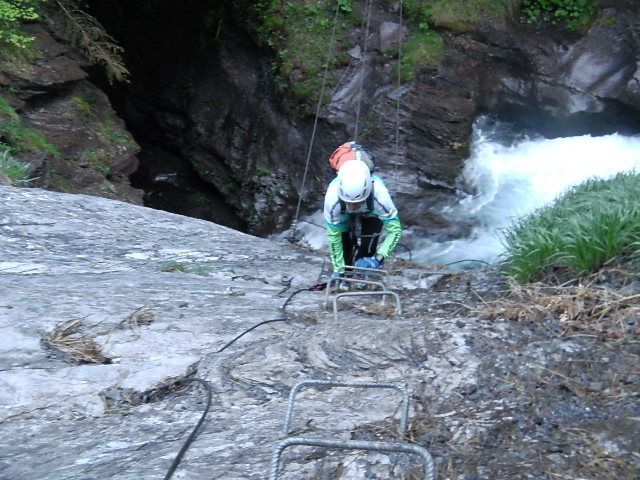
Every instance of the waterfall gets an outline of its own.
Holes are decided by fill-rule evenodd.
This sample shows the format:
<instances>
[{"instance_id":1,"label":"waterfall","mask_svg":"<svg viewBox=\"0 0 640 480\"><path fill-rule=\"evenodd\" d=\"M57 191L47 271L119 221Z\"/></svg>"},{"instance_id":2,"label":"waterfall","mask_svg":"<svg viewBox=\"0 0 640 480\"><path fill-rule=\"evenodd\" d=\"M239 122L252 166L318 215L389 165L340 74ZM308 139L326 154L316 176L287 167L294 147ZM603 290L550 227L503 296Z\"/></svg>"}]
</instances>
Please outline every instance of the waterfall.
<instances>
[{"instance_id":1,"label":"waterfall","mask_svg":"<svg viewBox=\"0 0 640 480\"><path fill-rule=\"evenodd\" d=\"M470 236L441 242L428 238L415 239L412 249L413 259L430 264L444 264L471 259L494 263L504 251L499 232L516 219L551 202L569 188L593 177L608 178L621 171L640 170L640 136L627 136L616 134L593 137L589 135L550 139L534 135L527 135L510 124L498 121L488 116L481 116L475 123L471 141L470 156L465 163L460 181L471 194L460 193L456 201L443 207L438 213L452 223L464 222L473 226ZM326 248L326 234L322 212L318 210L299 225L304 234L304 242L314 248ZM461 262L452 267L462 268L480 266L475 262ZM406 252L399 248L398 254L406 258Z\"/></svg>"},{"instance_id":2,"label":"waterfall","mask_svg":"<svg viewBox=\"0 0 640 480\"><path fill-rule=\"evenodd\" d=\"M414 248L414 258L421 262L443 264L468 259L495 262L504 251L499 232L516 219L551 202L568 189L590 178L609 178L620 172L640 169L640 136L625 136L617 134L594 137L588 135L563 138L548 139L540 137L532 137L513 131L513 126L481 116L475 123L470 156L464 166L461 180L473 194L462 194L456 203L443 207L441 215L451 222L464 221L474 225L470 237L440 242L436 242L427 238L418 240ZM462 266L474 266L471 262Z\"/></svg>"}]
</instances>

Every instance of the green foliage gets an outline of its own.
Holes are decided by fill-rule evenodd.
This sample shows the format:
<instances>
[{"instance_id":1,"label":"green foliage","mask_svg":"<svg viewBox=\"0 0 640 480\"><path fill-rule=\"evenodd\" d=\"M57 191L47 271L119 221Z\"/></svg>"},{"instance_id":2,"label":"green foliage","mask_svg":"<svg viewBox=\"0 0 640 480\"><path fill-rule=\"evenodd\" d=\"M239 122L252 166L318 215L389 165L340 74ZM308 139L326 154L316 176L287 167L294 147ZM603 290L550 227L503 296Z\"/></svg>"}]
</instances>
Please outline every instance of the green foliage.
<instances>
[{"instance_id":1,"label":"green foliage","mask_svg":"<svg viewBox=\"0 0 640 480\"><path fill-rule=\"evenodd\" d=\"M469 31L473 25L485 17L504 22L506 18L517 6L519 0L404 0L403 4L410 20L421 28L423 24L429 24L457 31Z\"/></svg>"},{"instance_id":2,"label":"green foliage","mask_svg":"<svg viewBox=\"0 0 640 480\"><path fill-rule=\"evenodd\" d=\"M74 189L71 181L64 177L56 167L52 166L49 170L50 180L50 184L54 190L62 192L73 193Z\"/></svg>"},{"instance_id":3,"label":"green foliage","mask_svg":"<svg viewBox=\"0 0 640 480\"><path fill-rule=\"evenodd\" d=\"M434 32L426 30L414 34L407 42L405 46L400 67L400 74L403 81L408 81L415 78L418 70L425 67L434 67L439 64L444 54L445 46L441 36Z\"/></svg>"},{"instance_id":4,"label":"green foliage","mask_svg":"<svg viewBox=\"0 0 640 480\"><path fill-rule=\"evenodd\" d=\"M122 57L123 49L112 36L108 34L98 20L83 10L84 1L78 0L47 0L49 7L47 10L46 19L62 28L63 33L67 41L81 50L87 57L92 64L103 66L109 82L118 81L128 82L129 72L124 63ZM46 0L38 0L44 3Z\"/></svg>"},{"instance_id":5,"label":"green foliage","mask_svg":"<svg viewBox=\"0 0 640 480\"><path fill-rule=\"evenodd\" d=\"M0 115L7 117L12 120L17 120L19 117L17 113L10 103L4 98L0 95Z\"/></svg>"},{"instance_id":6,"label":"green foliage","mask_svg":"<svg viewBox=\"0 0 640 480\"><path fill-rule=\"evenodd\" d=\"M28 163L19 161L13 157L10 151L6 146L0 145L0 174L3 174L7 176L13 185L17 185L26 184L36 179L34 178L29 178L30 166Z\"/></svg>"},{"instance_id":7,"label":"green foliage","mask_svg":"<svg viewBox=\"0 0 640 480\"><path fill-rule=\"evenodd\" d=\"M22 22L35 21L39 17L36 9L40 1L38 0L0 0L0 58L3 60L12 60L25 54L31 49L34 38L22 32Z\"/></svg>"},{"instance_id":8,"label":"green foliage","mask_svg":"<svg viewBox=\"0 0 640 480\"><path fill-rule=\"evenodd\" d=\"M165 262L161 266L161 271L166 272L193 273L192 274L203 276L207 276L211 272L211 268L205 265L189 265L183 262L173 260Z\"/></svg>"},{"instance_id":9,"label":"green foliage","mask_svg":"<svg viewBox=\"0 0 640 480\"><path fill-rule=\"evenodd\" d=\"M256 175L259 177L271 175L272 172L268 169L263 167L257 167L255 171Z\"/></svg>"},{"instance_id":10,"label":"green foliage","mask_svg":"<svg viewBox=\"0 0 640 480\"><path fill-rule=\"evenodd\" d=\"M551 205L531 214L510 227L504 233L504 240L507 247L506 271L521 283L537 280L552 269L563 269L574 275L584 275L596 270L614 259L628 257L640 258L640 210L637 205L640 194L640 173L625 173L608 180L592 179L570 190Z\"/></svg>"},{"instance_id":11,"label":"green foliage","mask_svg":"<svg viewBox=\"0 0 640 480\"><path fill-rule=\"evenodd\" d=\"M40 151L48 152L55 157L59 157L59 153L55 146L50 143L40 132L25 125L8 101L0 96L0 115L7 119L0 118L0 136L7 146L11 148L13 152Z\"/></svg>"},{"instance_id":12,"label":"green foliage","mask_svg":"<svg viewBox=\"0 0 640 480\"><path fill-rule=\"evenodd\" d=\"M71 99L74 105L77 109L83 113L88 116L92 115L93 103L85 98L78 96L76 96Z\"/></svg>"},{"instance_id":13,"label":"green foliage","mask_svg":"<svg viewBox=\"0 0 640 480\"><path fill-rule=\"evenodd\" d=\"M248 25L260 43L274 49L276 53L276 60L272 65L279 88L284 91L289 90L299 102L301 113L309 112L317 101L321 88L324 70L330 46L336 7L336 2L327 0L291 2L286 0L262 0L252 3ZM344 33L347 27L358 23L353 9L352 0L338 0L337 6L339 11L334 47L329 60L330 69L343 60L341 49L346 51ZM328 88L335 84L336 78L328 78Z\"/></svg>"},{"instance_id":14,"label":"green foliage","mask_svg":"<svg viewBox=\"0 0 640 480\"><path fill-rule=\"evenodd\" d=\"M101 136L110 141L118 145L120 145L126 148L132 148L136 145L135 141L131 139L131 137L124 133L122 129L117 125L115 119L109 116L102 121L97 122L96 129Z\"/></svg>"},{"instance_id":15,"label":"green foliage","mask_svg":"<svg viewBox=\"0 0 640 480\"><path fill-rule=\"evenodd\" d=\"M112 154L104 149L98 149L90 148L85 151L83 156L93 169L98 172L105 176L109 176L111 173L111 169L110 165L113 159Z\"/></svg>"},{"instance_id":16,"label":"green foliage","mask_svg":"<svg viewBox=\"0 0 640 480\"><path fill-rule=\"evenodd\" d=\"M530 24L539 23L563 24L572 30L579 30L587 25L597 10L597 5L596 0L523 0L522 7L522 12L523 20Z\"/></svg>"}]
</instances>

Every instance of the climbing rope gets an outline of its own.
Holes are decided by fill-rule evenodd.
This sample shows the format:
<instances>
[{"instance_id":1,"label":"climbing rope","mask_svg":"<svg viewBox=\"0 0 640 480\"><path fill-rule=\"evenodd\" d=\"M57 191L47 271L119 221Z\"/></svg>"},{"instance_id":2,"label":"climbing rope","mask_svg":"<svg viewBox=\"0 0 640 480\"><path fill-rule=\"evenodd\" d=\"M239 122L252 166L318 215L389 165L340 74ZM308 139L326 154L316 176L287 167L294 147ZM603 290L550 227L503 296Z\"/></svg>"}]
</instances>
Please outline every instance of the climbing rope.
<instances>
[{"instance_id":1,"label":"climbing rope","mask_svg":"<svg viewBox=\"0 0 640 480\"><path fill-rule=\"evenodd\" d=\"M399 18L398 41L397 81L396 115L396 132L394 156L394 168L393 172L394 186L397 186L397 170L399 153L400 135L400 128L401 86L401 72L402 52L403 18L403 2L400 0L399 5Z\"/></svg>"},{"instance_id":2,"label":"climbing rope","mask_svg":"<svg viewBox=\"0 0 640 480\"><path fill-rule=\"evenodd\" d=\"M305 165L295 216L292 225L291 230L295 236L296 228L298 221L302 200L304 196L304 189L316 132L321 107L327 78L330 61L332 55L340 3L338 0L336 6L330 42L329 45L324 70L322 83L317 105L312 132Z\"/></svg>"},{"instance_id":3,"label":"climbing rope","mask_svg":"<svg viewBox=\"0 0 640 480\"><path fill-rule=\"evenodd\" d=\"M366 68L366 61L368 42L370 23L370 18L371 4L372 0L367 0L366 25L364 39L364 43L362 55L361 72L359 91L359 95L356 113L354 132L354 142L357 143L359 122L364 88L364 79Z\"/></svg>"},{"instance_id":4,"label":"climbing rope","mask_svg":"<svg viewBox=\"0 0 640 480\"><path fill-rule=\"evenodd\" d=\"M164 478L164 480L169 480L177 468L188 448L192 444L208 413L212 402L212 388L209 382L205 380L197 378L188 378L177 381L176 384L187 382L194 382L199 383L205 387L207 394L207 403L200 419L178 453L171 465Z\"/></svg>"}]
</instances>

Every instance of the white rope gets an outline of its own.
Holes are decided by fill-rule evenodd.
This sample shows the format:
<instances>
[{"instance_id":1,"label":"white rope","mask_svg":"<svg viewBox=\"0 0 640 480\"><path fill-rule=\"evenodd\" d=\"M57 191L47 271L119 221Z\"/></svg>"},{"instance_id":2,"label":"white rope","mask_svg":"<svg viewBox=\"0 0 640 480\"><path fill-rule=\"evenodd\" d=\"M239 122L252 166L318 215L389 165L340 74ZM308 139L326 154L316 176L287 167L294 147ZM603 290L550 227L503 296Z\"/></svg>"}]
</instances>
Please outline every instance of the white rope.
<instances>
[{"instance_id":1,"label":"white rope","mask_svg":"<svg viewBox=\"0 0 640 480\"><path fill-rule=\"evenodd\" d=\"M362 56L362 62L360 83L358 104L357 107L355 124L354 135L354 141L357 142L359 122L363 95L364 85L364 77L365 71L368 42L370 23L370 18L371 4L372 0L368 0L367 3L366 29L365 30L364 46Z\"/></svg>"},{"instance_id":2,"label":"white rope","mask_svg":"<svg viewBox=\"0 0 640 480\"><path fill-rule=\"evenodd\" d=\"M314 142L320 111L322 104L323 96L327 78L329 65L333 48L340 2L336 0L336 7L333 24L331 38L328 49L324 71L321 89L317 105L312 133L306 160L296 211L291 229L294 234L298 220L302 201L304 194L304 189L310 160Z\"/></svg>"},{"instance_id":3,"label":"white rope","mask_svg":"<svg viewBox=\"0 0 640 480\"><path fill-rule=\"evenodd\" d=\"M401 72L403 29L403 5L402 0L400 0L399 5L398 55L397 72L397 88L396 111L396 136L394 156L394 171L393 173L394 183L397 187L397 171L399 154L400 134L400 118L401 96Z\"/></svg>"}]
</instances>

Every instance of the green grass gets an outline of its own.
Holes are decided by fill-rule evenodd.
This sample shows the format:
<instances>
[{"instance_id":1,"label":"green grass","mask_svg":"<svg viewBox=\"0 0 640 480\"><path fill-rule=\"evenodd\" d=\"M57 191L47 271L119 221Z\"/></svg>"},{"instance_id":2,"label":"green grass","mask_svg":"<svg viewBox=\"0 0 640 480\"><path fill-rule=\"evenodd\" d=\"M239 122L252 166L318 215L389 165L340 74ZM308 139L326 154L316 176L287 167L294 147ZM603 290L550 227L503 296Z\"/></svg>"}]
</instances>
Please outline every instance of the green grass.
<instances>
[{"instance_id":1,"label":"green grass","mask_svg":"<svg viewBox=\"0 0 640 480\"><path fill-rule=\"evenodd\" d=\"M600 268L611 261L629 259L635 261L640 260L640 209L637 204L640 197L640 175L636 173L622 173L609 180L592 179L570 190L552 204L529 215L505 230L503 237L507 250L504 265L506 272L522 283L539 280L552 270L563 270L574 276L583 276Z\"/></svg>"},{"instance_id":2,"label":"green grass","mask_svg":"<svg viewBox=\"0 0 640 480\"><path fill-rule=\"evenodd\" d=\"M257 166L255 172L258 177L268 176L272 174L271 170L268 169L263 167Z\"/></svg>"},{"instance_id":3,"label":"green grass","mask_svg":"<svg viewBox=\"0 0 640 480\"><path fill-rule=\"evenodd\" d=\"M273 48L276 53L276 60L273 65L280 89L291 94L295 99L300 101L300 108L303 113L310 113L320 94L322 79L331 41L336 5L334 1L323 0L317 1L304 0L293 2L285 0L263 0L254 2L248 26L262 44ZM334 47L329 60L329 69L346 60L345 51L353 45L347 45L345 34L348 27L360 24L350 0L338 0L339 12ZM328 88L335 84L337 78L328 78Z\"/></svg>"},{"instance_id":4,"label":"green grass","mask_svg":"<svg viewBox=\"0 0 640 480\"><path fill-rule=\"evenodd\" d=\"M60 153L54 145L50 143L42 133L24 124L15 110L7 100L0 96L0 135L13 152L42 151L47 152L55 157L59 157Z\"/></svg>"},{"instance_id":5,"label":"green grass","mask_svg":"<svg viewBox=\"0 0 640 480\"><path fill-rule=\"evenodd\" d=\"M100 121L96 126L96 129L101 136L114 143L125 147L126 148L132 148L136 146L136 143L127 135L122 131L113 118L108 118L104 121Z\"/></svg>"},{"instance_id":6,"label":"green grass","mask_svg":"<svg viewBox=\"0 0 640 480\"><path fill-rule=\"evenodd\" d=\"M71 99L75 108L84 114L88 116L93 116L93 102L85 98L79 96L75 96Z\"/></svg>"},{"instance_id":7,"label":"green grass","mask_svg":"<svg viewBox=\"0 0 640 480\"><path fill-rule=\"evenodd\" d=\"M508 16L514 12L518 4L518 0L405 0L406 9L409 17L419 26L423 21L435 26L456 31L468 31L483 18L490 18L504 23Z\"/></svg>"},{"instance_id":8,"label":"green grass","mask_svg":"<svg viewBox=\"0 0 640 480\"><path fill-rule=\"evenodd\" d=\"M113 159L111 153L103 149L99 148L98 149L90 148L86 150L83 155L85 159L94 170L106 176L111 175L111 169L110 165Z\"/></svg>"},{"instance_id":9,"label":"green grass","mask_svg":"<svg viewBox=\"0 0 640 480\"><path fill-rule=\"evenodd\" d=\"M10 103L4 98L0 95L0 115L1 115L10 119L15 120L19 117L17 113Z\"/></svg>"},{"instance_id":10,"label":"green grass","mask_svg":"<svg viewBox=\"0 0 640 480\"><path fill-rule=\"evenodd\" d=\"M29 173L31 168L29 163L19 161L13 157L8 149L4 149L0 146L0 173L6 175L13 185L24 185L36 179L34 178L29 178Z\"/></svg>"},{"instance_id":11,"label":"green grass","mask_svg":"<svg viewBox=\"0 0 640 480\"><path fill-rule=\"evenodd\" d=\"M406 44L402 58L400 70L401 78L405 81L413 80L416 76L419 70L426 67L434 67L439 64L444 54L445 46L443 40L437 33L429 31L423 31L413 35Z\"/></svg>"},{"instance_id":12,"label":"green grass","mask_svg":"<svg viewBox=\"0 0 640 480\"><path fill-rule=\"evenodd\" d=\"M204 265L189 265L183 262L172 260L163 263L160 268L164 272L170 272L189 273L201 276L207 276L211 271L211 267Z\"/></svg>"}]
</instances>

